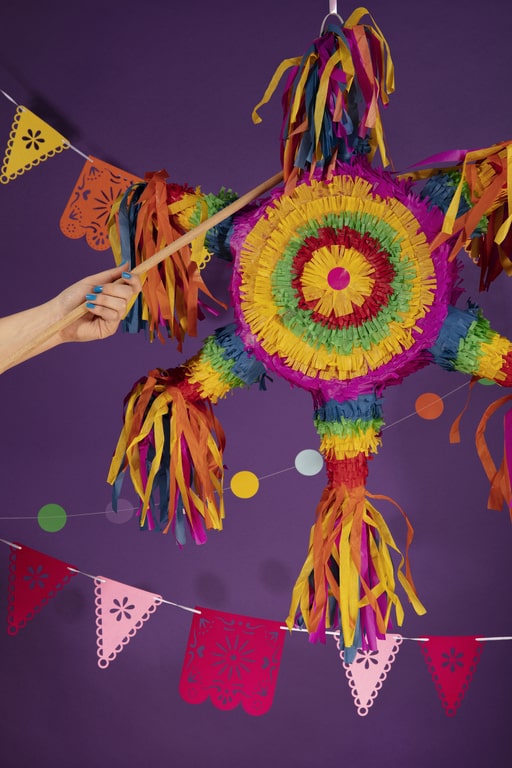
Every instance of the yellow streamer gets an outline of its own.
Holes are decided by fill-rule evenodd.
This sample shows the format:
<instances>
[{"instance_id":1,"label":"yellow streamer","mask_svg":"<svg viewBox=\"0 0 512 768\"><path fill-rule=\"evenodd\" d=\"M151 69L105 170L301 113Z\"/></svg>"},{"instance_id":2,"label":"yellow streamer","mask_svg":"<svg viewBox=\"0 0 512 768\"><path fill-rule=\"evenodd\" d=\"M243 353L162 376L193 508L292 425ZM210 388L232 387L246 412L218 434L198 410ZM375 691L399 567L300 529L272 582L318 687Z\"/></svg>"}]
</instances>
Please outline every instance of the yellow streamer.
<instances>
[{"instance_id":1,"label":"yellow streamer","mask_svg":"<svg viewBox=\"0 0 512 768\"><path fill-rule=\"evenodd\" d=\"M259 124L262 120L258 113L259 109L270 101L284 73L292 67L300 65L302 59L300 56L283 60L276 70L261 100L254 108L252 114L252 119L254 124Z\"/></svg>"}]
</instances>

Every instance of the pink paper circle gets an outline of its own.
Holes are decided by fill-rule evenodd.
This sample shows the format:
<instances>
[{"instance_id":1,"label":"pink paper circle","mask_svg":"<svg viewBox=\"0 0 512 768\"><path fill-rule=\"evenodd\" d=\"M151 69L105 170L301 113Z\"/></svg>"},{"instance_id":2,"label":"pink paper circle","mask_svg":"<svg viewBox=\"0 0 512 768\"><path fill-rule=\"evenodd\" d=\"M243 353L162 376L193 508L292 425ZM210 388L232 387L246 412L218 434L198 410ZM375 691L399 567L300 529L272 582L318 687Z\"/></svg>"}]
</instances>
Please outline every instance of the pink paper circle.
<instances>
[{"instance_id":1,"label":"pink paper circle","mask_svg":"<svg viewBox=\"0 0 512 768\"><path fill-rule=\"evenodd\" d=\"M106 516L109 522L116 524L123 524L129 521L134 516L134 504L125 499L119 497L117 505L117 512L114 511L111 503L108 504L105 511Z\"/></svg>"},{"instance_id":2,"label":"pink paper circle","mask_svg":"<svg viewBox=\"0 0 512 768\"><path fill-rule=\"evenodd\" d=\"M330 287L334 290L342 290L346 288L350 282L350 274L347 270L342 267L335 267L330 270L327 276L327 280Z\"/></svg>"}]
</instances>

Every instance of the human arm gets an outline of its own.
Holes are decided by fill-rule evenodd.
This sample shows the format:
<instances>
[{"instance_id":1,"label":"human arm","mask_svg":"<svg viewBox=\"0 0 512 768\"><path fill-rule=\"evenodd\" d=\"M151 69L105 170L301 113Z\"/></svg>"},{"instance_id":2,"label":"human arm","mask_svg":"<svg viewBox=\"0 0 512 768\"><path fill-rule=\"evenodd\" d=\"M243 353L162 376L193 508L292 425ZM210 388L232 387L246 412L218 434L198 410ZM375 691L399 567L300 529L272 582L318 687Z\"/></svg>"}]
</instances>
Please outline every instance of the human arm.
<instances>
[{"instance_id":1,"label":"human arm","mask_svg":"<svg viewBox=\"0 0 512 768\"><path fill-rule=\"evenodd\" d=\"M139 277L124 271L125 267L121 266L87 277L68 287L54 298L42 304L0 319L0 364L7 362L3 370L61 344L72 341L88 341L106 338L115 332L129 307L130 302L141 289ZM31 340L36 339L46 330L62 320L68 313L87 302L87 313L71 324L51 336L35 347L29 349ZM27 348L27 352L22 359L17 359L15 363L9 364L9 360L14 356L17 350Z\"/></svg>"}]
</instances>

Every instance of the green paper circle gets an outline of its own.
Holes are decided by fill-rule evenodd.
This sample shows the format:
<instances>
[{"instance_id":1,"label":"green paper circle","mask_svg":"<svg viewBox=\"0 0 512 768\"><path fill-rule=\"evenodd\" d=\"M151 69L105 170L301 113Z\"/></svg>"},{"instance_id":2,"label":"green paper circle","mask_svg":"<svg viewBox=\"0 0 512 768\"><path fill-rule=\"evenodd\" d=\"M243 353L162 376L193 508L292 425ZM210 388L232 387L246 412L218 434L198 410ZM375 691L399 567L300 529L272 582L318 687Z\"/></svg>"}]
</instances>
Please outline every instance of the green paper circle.
<instances>
[{"instance_id":1,"label":"green paper circle","mask_svg":"<svg viewBox=\"0 0 512 768\"><path fill-rule=\"evenodd\" d=\"M491 379L486 378L482 378L478 380L478 383L485 386L491 386L495 384L495 381Z\"/></svg>"},{"instance_id":2,"label":"green paper circle","mask_svg":"<svg viewBox=\"0 0 512 768\"><path fill-rule=\"evenodd\" d=\"M65 525L67 521L67 514L63 507L57 504L50 503L45 505L39 510L37 518L39 526L44 530L48 532L56 532L61 530Z\"/></svg>"}]
</instances>

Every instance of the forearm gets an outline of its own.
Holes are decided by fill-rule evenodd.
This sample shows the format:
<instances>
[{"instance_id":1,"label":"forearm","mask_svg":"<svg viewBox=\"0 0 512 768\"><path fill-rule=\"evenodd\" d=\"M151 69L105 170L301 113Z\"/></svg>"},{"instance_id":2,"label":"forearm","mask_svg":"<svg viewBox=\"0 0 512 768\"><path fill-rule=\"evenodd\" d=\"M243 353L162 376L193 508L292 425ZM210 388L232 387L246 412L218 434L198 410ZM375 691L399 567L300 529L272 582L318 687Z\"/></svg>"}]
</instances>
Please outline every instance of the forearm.
<instances>
[{"instance_id":1,"label":"forearm","mask_svg":"<svg viewBox=\"0 0 512 768\"><path fill-rule=\"evenodd\" d=\"M24 361L56 346L64 341L61 334L54 334L43 342L39 341L37 345L30 350L30 343L40 338L41 334L62 318L62 313L59 309L54 299L40 305L0 319L0 361L6 364L5 371L13 365ZM17 357L15 363L8 363L14 354L21 349L27 350L22 358Z\"/></svg>"},{"instance_id":2,"label":"forearm","mask_svg":"<svg viewBox=\"0 0 512 768\"><path fill-rule=\"evenodd\" d=\"M24 361L58 345L70 341L81 342L103 339L115 333L119 324L142 287L138 277L123 271L124 265L81 279L50 300L40 305L0 319L0 373Z\"/></svg>"}]
</instances>

